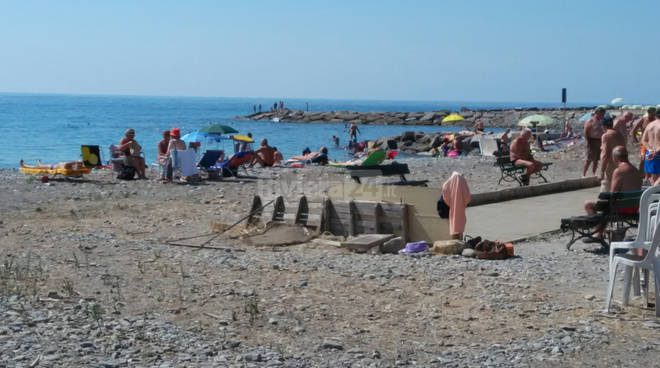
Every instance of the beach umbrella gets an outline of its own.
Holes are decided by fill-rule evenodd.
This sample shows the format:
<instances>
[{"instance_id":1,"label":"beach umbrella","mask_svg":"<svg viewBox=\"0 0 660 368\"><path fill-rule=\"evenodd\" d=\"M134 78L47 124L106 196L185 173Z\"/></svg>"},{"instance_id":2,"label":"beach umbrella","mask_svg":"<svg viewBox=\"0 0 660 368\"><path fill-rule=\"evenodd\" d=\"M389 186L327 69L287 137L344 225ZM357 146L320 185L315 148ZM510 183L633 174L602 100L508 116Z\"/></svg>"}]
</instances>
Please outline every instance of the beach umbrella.
<instances>
[{"instance_id":1,"label":"beach umbrella","mask_svg":"<svg viewBox=\"0 0 660 368\"><path fill-rule=\"evenodd\" d=\"M640 105L633 105L630 107L631 109L640 110L644 108Z\"/></svg>"},{"instance_id":2,"label":"beach umbrella","mask_svg":"<svg viewBox=\"0 0 660 368\"><path fill-rule=\"evenodd\" d=\"M442 122L452 122L461 121L465 119L460 115L456 113L452 113L443 118Z\"/></svg>"},{"instance_id":3,"label":"beach umbrella","mask_svg":"<svg viewBox=\"0 0 660 368\"><path fill-rule=\"evenodd\" d=\"M254 139L248 136L242 135L234 135L230 138L236 141L249 143L253 143L254 141Z\"/></svg>"},{"instance_id":4,"label":"beach umbrella","mask_svg":"<svg viewBox=\"0 0 660 368\"><path fill-rule=\"evenodd\" d=\"M200 129L200 132L202 132L221 135L224 134L238 133L238 131L233 128L229 126L217 124L213 124Z\"/></svg>"},{"instance_id":5,"label":"beach umbrella","mask_svg":"<svg viewBox=\"0 0 660 368\"><path fill-rule=\"evenodd\" d=\"M586 113L578 120L581 121L586 121L590 119L592 114L593 114L593 111L590 111Z\"/></svg>"},{"instance_id":6,"label":"beach umbrella","mask_svg":"<svg viewBox=\"0 0 660 368\"><path fill-rule=\"evenodd\" d=\"M212 138L210 134L205 132L197 131L186 134L180 139L187 143L192 142L200 142L205 141L210 138Z\"/></svg>"},{"instance_id":7,"label":"beach umbrella","mask_svg":"<svg viewBox=\"0 0 660 368\"><path fill-rule=\"evenodd\" d=\"M612 99L611 102L612 105L618 104L622 102L623 102L623 98L619 97Z\"/></svg>"},{"instance_id":8,"label":"beach umbrella","mask_svg":"<svg viewBox=\"0 0 660 368\"><path fill-rule=\"evenodd\" d=\"M621 109L629 109L632 107L629 105L625 105L621 106Z\"/></svg>"},{"instance_id":9,"label":"beach umbrella","mask_svg":"<svg viewBox=\"0 0 660 368\"><path fill-rule=\"evenodd\" d=\"M554 123L554 119L548 116L544 115L534 114L535 115L530 115L524 118L518 122L518 126L526 126L530 127L545 126L550 125Z\"/></svg>"}]
</instances>

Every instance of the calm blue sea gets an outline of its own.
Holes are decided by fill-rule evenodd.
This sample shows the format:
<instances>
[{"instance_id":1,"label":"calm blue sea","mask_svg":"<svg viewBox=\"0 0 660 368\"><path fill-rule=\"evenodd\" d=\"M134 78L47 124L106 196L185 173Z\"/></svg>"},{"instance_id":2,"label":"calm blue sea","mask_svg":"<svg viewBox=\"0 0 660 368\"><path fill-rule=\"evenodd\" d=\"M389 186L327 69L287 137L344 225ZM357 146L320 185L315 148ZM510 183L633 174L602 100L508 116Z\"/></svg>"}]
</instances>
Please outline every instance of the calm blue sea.
<instances>
[{"instance_id":1,"label":"calm blue sea","mask_svg":"<svg viewBox=\"0 0 660 368\"><path fill-rule=\"evenodd\" d=\"M38 159L45 163L73 160L80 158L80 144L100 145L102 149L102 159L107 160L107 147L111 144L117 144L128 127L136 129L136 140L142 145L149 163L155 162L158 142L163 131L175 126L180 127L183 134L196 130L211 123L219 123L229 125L244 134L251 132L258 143L264 136L287 157L300 153L306 146L316 151L321 145L331 146L331 136L338 135L343 145L347 140L347 134L344 124L307 124L237 121L230 118L251 113L254 104L262 104L265 111L272 105L275 99L243 98L160 97L90 95L4 94L0 94L0 132L4 141L0 148L0 168L18 167L20 158L31 164ZM308 102L311 110L399 111L403 112L428 111L441 109L458 110L464 106L474 109L535 106L542 107L551 107L559 104L528 103L446 102L412 101L301 100L285 100L285 107L304 110ZM361 126L361 138L368 139L401 134L405 130L432 132L457 130L452 127ZM231 150L231 142L223 143L209 143L209 147ZM344 151L332 148L330 153L331 158L344 159Z\"/></svg>"}]
</instances>

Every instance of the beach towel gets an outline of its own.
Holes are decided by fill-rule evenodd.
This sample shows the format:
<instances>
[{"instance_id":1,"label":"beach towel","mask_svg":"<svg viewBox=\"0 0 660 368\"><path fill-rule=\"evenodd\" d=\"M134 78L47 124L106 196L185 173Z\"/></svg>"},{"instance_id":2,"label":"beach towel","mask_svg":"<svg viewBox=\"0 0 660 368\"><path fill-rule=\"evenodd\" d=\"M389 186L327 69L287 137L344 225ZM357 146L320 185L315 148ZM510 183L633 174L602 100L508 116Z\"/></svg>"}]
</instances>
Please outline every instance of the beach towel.
<instances>
[{"instance_id":1,"label":"beach towel","mask_svg":"<svg viewBox=\"0 0 660 368\"><path fill-rule=\"evenodd\" d=\"M444 202L450 207L449 220L450 235L458 235L463 233L467 221L465 211L468 203L470 202L471 196L466 180L459 172L453 172L450 178L442 185L442 197Z\"/></svg>"}]
</instances>

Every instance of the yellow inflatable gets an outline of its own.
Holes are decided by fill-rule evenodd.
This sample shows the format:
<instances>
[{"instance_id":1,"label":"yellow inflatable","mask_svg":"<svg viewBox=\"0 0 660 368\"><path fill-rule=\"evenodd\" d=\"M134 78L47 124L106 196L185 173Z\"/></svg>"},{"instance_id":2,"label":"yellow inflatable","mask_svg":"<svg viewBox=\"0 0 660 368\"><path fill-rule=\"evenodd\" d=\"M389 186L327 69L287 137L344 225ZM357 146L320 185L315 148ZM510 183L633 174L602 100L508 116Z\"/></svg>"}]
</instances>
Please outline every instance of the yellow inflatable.
<instances>
[{"instance_id":1,"label":"yellow inflatable","mask_svg":"<svg viewBox=\"0 0 660 368\"><path fill-rule=\"evenodd\" d=\"M66 169L60 168L56 169L34 168L21 168L20 171L25 174L38 175L52 175L75 176L80 176L84 174L90 174L91 170L89 167L82 167L78 169Z\"/></svg>"}]
</instances>

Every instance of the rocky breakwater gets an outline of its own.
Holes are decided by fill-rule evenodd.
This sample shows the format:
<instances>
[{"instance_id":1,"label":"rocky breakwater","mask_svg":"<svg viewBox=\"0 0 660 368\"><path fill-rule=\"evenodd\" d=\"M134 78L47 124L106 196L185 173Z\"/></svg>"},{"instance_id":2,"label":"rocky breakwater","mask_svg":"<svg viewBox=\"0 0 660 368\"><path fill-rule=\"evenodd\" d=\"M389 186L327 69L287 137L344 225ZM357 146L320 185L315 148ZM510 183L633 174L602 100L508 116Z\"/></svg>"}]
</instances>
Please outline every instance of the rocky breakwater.
<instances>
[{"instance_id":1,"label":"rocky breakwater","mask_svg":"<svg viewBox=\"0 0 660 368\"><path fill-rule=\"evenodd\" d=\"M446 133L428 133L407 131L400 135L388 137L382 137L376 140L373 146L388 150L399 150L408 153L415 154L423 152L428 152L435 148L436 149L442 145L444 137ZM478 148L478 140L473 141L474 136L464 136L461 140L460 151L468 153L474 148Z\"/></svg>"},{"instance_id":2,"label":"rocky breakwater","mask_svg":"<svg viewBox=\"0 0 660 368\"><path fill-rule=\"evenodd\" d=\"M588 111L593 108L582 107L578 108L536 108L473 110L462 108L459 114L465 119L462 121L442 123L442 120L452 112L448 110L442 110L426 112L377 112L335 111L306 111L285 109L281 111L270 111L233 118L239 120L274 121L308 123L337 123L354 122L358 124L389 125L441 125L470 126L477 120L482 120L486 127L497 127L501 128L514 126L524 117L531 114L543 114L554 118L558 127L566 119L570 119L575 122Z\"/></svg>"}]
</instances>

